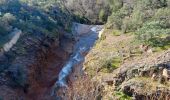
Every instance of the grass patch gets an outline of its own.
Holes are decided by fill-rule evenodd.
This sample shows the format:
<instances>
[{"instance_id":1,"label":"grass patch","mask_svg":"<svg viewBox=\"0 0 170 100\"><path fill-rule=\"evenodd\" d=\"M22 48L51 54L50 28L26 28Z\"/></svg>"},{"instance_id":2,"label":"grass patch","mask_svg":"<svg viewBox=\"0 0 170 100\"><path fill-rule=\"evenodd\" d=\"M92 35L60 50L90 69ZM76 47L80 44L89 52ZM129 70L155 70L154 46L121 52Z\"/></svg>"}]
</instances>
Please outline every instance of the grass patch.
<instances>
[{"instance_id":1,"label":"grass patch","mask_svg":"<svg viewBox=\"0 0 170 100\"><path fill-rule=\"evenodd\" d=\"M116 36L120 36L122 34L121 30L111 29L105 29L104 33L108 33L113 35Z\"/></svg>"},{"instance_id":2,"label":"grass patch","mask_svg":"<svg viewBox=\"0 0 170 100\"><path fill-rule=\"evenodd\" d=\"M156 88L159 87L169 88L170 84L168 81L166 84L162 84L159 82L159 78L158 80L151 80L151 77L136 77L128 81L131 83L133 82L136 83L141 83L145 84L143 88L142 88L144 93L151 91L156 91Z\"/></svg>"},{"instance_id":3,"label":"grass patch","mask_svg":"<svg viewBox=\"0 0 170 100\"><path fill-rule=\"evenodd\" d=\"M148 45L153 48L153 52L158 52L162 51L167 50L170 48L170 40L168 39L170 36L170 35L166 34L161 34L161 35L151 38L147 41L145 41L143 42L136 38L135 38L131 44L133 44L135 47L135 45L138 46L142 44L147 45ZM141 53L139 52L138 52L139 54ZM139 51L138 49L137 51Z\"/></svg>"},{"instance_id":4,"label":"grass patch","mask_svg":"<svg viewBox=\"0 0 170 100\"><path fill-rule=\"evenodd\" d=\"M162 51L167 50L170 48L170 45L166 45L162 47L156 47L154 48L154 52L158 52Z\"/></svg>"},{"instance_id":5,"label":"grass patch","mask_svg":"<svg viewBox=\"0 0 170 100\"><path fill-rule=\"evenodd\" d=\"M131 97L127 95L122 92L118 91L116 91L113 95L119 98L119 100L132 100L132 98Z\"/></svg>"},{"instance_id":6,"label":"grass patch","mask_svg":"<svg viewBox=\"0 0 170 100\"><path fill-rule=\"evenodd\" d=\"M158 52L162 51L167 50L170 48L170 35L168 34L162 34L156 37L151 38L145 43L147 44L154 48L154 52Z\"/></svg>"},{"instance_id":7,"label":"grass patch","mask_svg":"<svg viewBox=\"0 0 170 100\"><path fill-rule=\"evenodd\" d=\"M116 69L120 67L122 60L120 57L115 57L115 58L104 61L103 65L102 66L102 72L111 72Z\"/></svg>"},{"instance_id":8,"label":"grass patch","mask_svg":"<svg viewBox=\"0 0 170 100\"><path fill-rule=\"evenodd\" d=\"M116 36L120 36L122 34L120 30L112 30L112 32L111 33Z\"/></svg>"}]
</instances>

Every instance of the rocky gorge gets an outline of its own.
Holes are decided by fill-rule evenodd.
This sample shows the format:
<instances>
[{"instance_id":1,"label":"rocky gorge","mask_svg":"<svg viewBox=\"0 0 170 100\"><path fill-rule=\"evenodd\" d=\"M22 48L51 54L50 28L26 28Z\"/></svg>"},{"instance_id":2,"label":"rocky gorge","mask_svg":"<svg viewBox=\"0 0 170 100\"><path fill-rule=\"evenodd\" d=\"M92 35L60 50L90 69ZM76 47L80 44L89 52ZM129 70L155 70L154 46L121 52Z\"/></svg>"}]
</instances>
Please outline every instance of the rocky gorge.
<instances>
[{"instance_id":1,"label":"rocky gorge","mask_svg":"<svg viewBox=\"0 0 170 100\"><path fill-rule=\"evenodd\" d=\"M169 50L161 53L156 53L149 55L144 55L139 58L134 59L125 61L120 67L116 69L111 73L96 72L95 76L91 80L89 71L92 61L94 67L99 65L100 59L97 63L93 60L96 56L97 58L103 55L102 53L106 53L104 55L109 55L106 58L113 57L119 55L118 51L102 52L98 46L104 46L99 44L103 42L107 42L111 43L109 39L112 37L106 35L106 39L102 40L103 36L102 32L103 26L99 25L86 25L77 23L73 23L72 30L73 37L66 34L61 36L59 40L51 39L47 37L42 40L40 38L34 39L29 38L24 41L28 41L25 47L29 50L33 49L28 47L34 45L34 53L30 51L30 55L23 55L19 56L13 60L9 67L1 73L1 87L2 91L0 91L1 96L6 100L12 99L19 100L17 99L32 100L53 100L64 99L68 100L76 98L85 99L93 99L102 97L107 100L109 98L115 98L115 96L109 93L114 93L114 91L122 91L130 96L132 96L137 100L146 100L150 98L157 99L160 94L168 100L169 96L169 92L168 83L165 85L161 84L163 81L162 74L163 68L169 70L170 55ZM10 52L18 52L14 45L11 51L1 55L1 62L6 64L10 62L10 60L8 57ZM92 94L87 94L83 97L81 93L78 97L77 92L87 93L87 91ZM147 88L144 92L144 86L154 89L149 92L148 93ZM133 38L126 36L123 41L127 42L126 38L127 39ZM108 44L105 48L109 47L114 46L113 44ZM82 86L80 90L74 89L80 86ZM124 35L119 37L123 39ZM121 40L116 41L114 42L120 42ZM161 83L158 83L155 81L159 81ZM92 60L90 57L94 57ZM20 88L16 88L17 85ZM84 92L81 89L85 89ZM86 88L90 90L86 90Z\"/></svg>"},{"instance_id":2,"label":"rocky gorge","mask_svg":"<svg viewBox=\"0 0 170 100\"><path fill-rule=\"evenodd\" d=\"M0 0L0 100L169 100L170 98L170 25L170 0Z\"/></svg>"},{"instance_id":3,"label":"rocky gorge","mask_svg":"<svg viewBox=\"0 0 170 100\"><path fill-rule=\"evenodd\" d=\"M33 41L37 43L40 42L37 46L37 50L38 54L34 55L26 55L30 58L26 59L25 60L26 54L25 56L16 58L10 66L5 73L6 73L10 76L3 76L4 80L6 79L7 80L3 82L2 88L7 85L19 85L23 88L20 89L12 90L9 89L9 91L4 90L2 94L3 98L9 99L12 98L16 99L37 100L46 100L50 98L54 100L53 95L55 98L55 96L54 92L52 97L51 94L56 87L55 85L62 87L67 85L67 79L70 73L72 72L74 66L81 65L79 64L83 62L84 57L92 47L97 39L99 31L102 29L102 26L90 25L85 25L77 23L73 23L73 26L72 31L74 36L73 37L75 38L71 38L67 36L61 36L61 40L60 42L53 40L47 38L43 41L39 40L28 40L31 42ZM15 84L9 83L7 82L11 82L7 79L10 78L14 81L17 83ZM81 73L82 67L78 68L74 68L74 69L78 70L79 68L79 73ZM21 71L19 66L25 66ZM2 59L7 55L5 54L1 56ZM14 96L6 97L7 94L12 95ZM15 93L14 94L10 91L15 91ZM28 42L26 48L29 45ZM26 73L22 76L23 74L21 73ZM89 44L86 43L89 42ZM23 71L25 72L20 72Z\"/></svg>"}]
</instances>

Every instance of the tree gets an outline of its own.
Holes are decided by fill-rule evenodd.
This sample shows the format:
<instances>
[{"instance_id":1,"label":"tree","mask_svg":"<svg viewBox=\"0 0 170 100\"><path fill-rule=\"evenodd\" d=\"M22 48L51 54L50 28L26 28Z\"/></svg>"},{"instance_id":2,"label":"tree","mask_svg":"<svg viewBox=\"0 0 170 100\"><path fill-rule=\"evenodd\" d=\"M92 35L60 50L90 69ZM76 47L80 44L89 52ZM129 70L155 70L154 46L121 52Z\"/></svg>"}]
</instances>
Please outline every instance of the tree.
<instances>
[{"instance_id":1,"label":"tree","mask_svg":"<svg viewBox=\"0 0 170 100\"><path fill-rule=\"evenodd\" d=\"M3 17L3 20L7 21L8 23L12 23L11 22L16 20L15 16L13 14L9 13L5 13Z\"/></svg>"}]
</instances>

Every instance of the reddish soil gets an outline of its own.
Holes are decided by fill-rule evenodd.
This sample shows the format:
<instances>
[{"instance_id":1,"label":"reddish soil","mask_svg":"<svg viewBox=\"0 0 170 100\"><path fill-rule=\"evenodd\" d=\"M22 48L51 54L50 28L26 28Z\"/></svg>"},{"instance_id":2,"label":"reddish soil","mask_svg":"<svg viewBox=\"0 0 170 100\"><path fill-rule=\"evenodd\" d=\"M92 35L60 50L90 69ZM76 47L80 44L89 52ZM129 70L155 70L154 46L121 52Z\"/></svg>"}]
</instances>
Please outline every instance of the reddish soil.
<instances>
[{"instance_id":1,"label":"reddish soil","mask_svg":"<svg viewBox=\"0 0 170 100\"><path fill-rule=\"evenodd\" d=\"M29 76L29 87L26 94L26 100L53 100L53 99L50 95L52 88L52 87L57 79L57 77L65 62L69 57L69 54L63 51L63 50L56 47L47 51L46 49L45 54L43 54L40 50L40 52L37 57L37 61L33 64L31 65L29 71L30 69Z\"/></svg>"}]
</instances>

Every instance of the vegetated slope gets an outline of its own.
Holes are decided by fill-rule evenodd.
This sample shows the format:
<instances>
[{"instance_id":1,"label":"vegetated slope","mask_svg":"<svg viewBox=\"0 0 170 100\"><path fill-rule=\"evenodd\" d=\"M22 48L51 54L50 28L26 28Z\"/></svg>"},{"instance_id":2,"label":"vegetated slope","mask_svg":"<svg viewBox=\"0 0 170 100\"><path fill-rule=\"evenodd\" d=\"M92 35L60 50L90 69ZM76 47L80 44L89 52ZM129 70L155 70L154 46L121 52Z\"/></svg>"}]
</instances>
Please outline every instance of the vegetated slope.
<instances>
[{"instance_id":1,"label":"vegetated slope","mask_svg":"<svg viewBox=\"0 0 170 100\"><path fill-rule=\"evenodd\" d=\"M148 99L154 100L159 98L164 100L169 99L169 85L170 85L169 81L164 80L162 73L163 69L169 69L170 58L169 49L157 52L149 53L143 53L140 50L140 45L131 45L135 37L129 34L119 36L115 36L112 34L107 34L105 40L99 40L95 47L91 50L87 56L86 56L83 68L85 74L78 76L76 81L72 82L69 88L64 92L66 93L65 97L69 97L72 99L86 99L84 100L93 99L102 99L106 100L111 99L116 100L123 99L132 100L133 97L137 100L150 100ZM76 69L73 74L78 72ZM157 77L153 77L154 74ZM160 93L162 95L156 95Z\"/></svg>"},{"instance_id":2,"label":"vegetated slope","mask_svg":"<svg viewBox=\"0 0 170 100\"><path fill-rule=\"evenodd\" d=\"M132 0L111 0L112 2L112 15L108 17L107 28L112 29L116 29L121 31L121 33L135 32L139 41L152 46L161 46L161 44L165 44L162 42L166 42L161 38L163 34L164 35L169 35L170 31L170 24L169 19L170 11L169 13L170 5L170 1L168 0L142 0L138 1Z\"/></svg>"},{"instance_id":3,"label":"vegetated slope","mask_svg":"<svg viewBox=\"0 0 170 100\"><path fill-rule=\"evenodd\" d=\"M106 23L107 19L107 18L110 14L111 12L109 4L109 0L65 0L63 3L68 11L69 11L75 15L74 19L80 22L81 23L95 24L99 24Z\"/></svg>"},{"instance_id":4,"label":"vegetated slope","mask_svg":"<svg viewBox=\"0 0 170 100\"><path fill-rule=\"evenodd\" d=\"M107 22L105 26L105 30L102 37L91 52L87 56L84 64L84 68L86 75L83 75L77 78L77 81L73 82L66 93L66 97L70 97L72 99L101 99L101 98L106 100L111 99L127 99L131 100L132 97L138 100L146 100L165 99L169 99L169 81L166 80L169 74L163 75L163 71L169 71L169 60L170 38L169 40L170 32L170 24L169 20L170 16L170 1L168 0L109 0L109 9L110 13L112 13L108 18ZM84 2L80 0L81 4ZM88 15L86 18L90 18ZM93 3L94 5L97 3Z\"/></svg>"}]
</instances>

